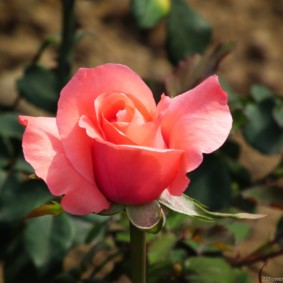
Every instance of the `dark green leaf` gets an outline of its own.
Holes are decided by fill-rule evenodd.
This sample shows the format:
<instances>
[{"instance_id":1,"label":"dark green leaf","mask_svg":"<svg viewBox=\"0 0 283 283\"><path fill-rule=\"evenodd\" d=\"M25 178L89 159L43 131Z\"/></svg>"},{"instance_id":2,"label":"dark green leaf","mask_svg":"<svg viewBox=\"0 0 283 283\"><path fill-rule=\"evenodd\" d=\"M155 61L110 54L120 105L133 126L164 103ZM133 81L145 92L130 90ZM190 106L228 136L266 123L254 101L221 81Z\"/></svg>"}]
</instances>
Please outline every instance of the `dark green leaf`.
<instances>
[{"instance_id":1,"label":"dark green leaf","mask_svg":"<svg viewBox=\"0 0 283 283\"><path fill-rule=\"evenodd\" d=\"M56 112L59 95L56 88L56 78L54 74L50 71L38 65L31 65L26 69L23 77L17 81L17 86L22 96L35 105L48 111L52 112Z\"/></svg>"},{"instance_id":2,"label":"dark green leaf","mask_svg":"<svg viewBox=\"0 0 283 283\"><path fill-rule=\"evenodd\" d=\"M168 233L160 236L156 238L154 242L151 243L148 255L148 257L150 264L154 264L167 259L170 254L171 253L174 246L176 244L177 238L175 234Z\"/></svg>"},{"instance_id":3,"label":"dark green leaf","mask_svg":"<svg viewBox=\"0 0 283 283\"><path fill-rule=\"evenodd\" d=\"M184 59L187 56L192 54L201 53L205 50L210 42L211 34L211 29L209 24L203 19L189 6L185 0L173 0L172 3L172 7L168 17L167 30L167 46L168 54L170 59L174 64L178 64L180 60Z\"/></svg>"},{"instance_id":4,"label":"dark green leaf","mask_svg":"<svg viewBox=\"0 0 283 283\"><path fill-rule=\"evenodd\" d=\"M85 241L87 243L89 243L95 239L99 238L104 234L106 227L106 223L102 222L98 223L95 223L89 230L86 236Z\"/></svg>"},{"instance_id":5,"label":"dark green leaf","mask_svg":"<svg viewBox=\"0 0 283 283\"><path fill-rule=\"evenodd\" d=\"M249 143L254 147L260 151L265 154L274 154L278 153L282 150L283 144L283 132L281 127L277 124L272 115L275 108L275 98L269 98L261 101L257 104L251 104L247 105L246 110L246 114L248 118L248 122L243 131L244 136Z\"/></svg>"},{"instance_id":6,"label":"dark green leaf","mask_svg":"<svg viewBox=\"0 0 283 283\"><path fill-rule=\"evenodd\" d=\"M2 170L0 170L0 194L3 187L3 183L4 184L8 174L7 173L6 171Z\"/></svg>"},{"instance_id":7,"label":"dark green leaf","mask_svg":"<svg viewBox=\"0 0 283 283\"><path fill-rule=\"evenodd\" d=\"M230 267L223 259L219 258L198 257L190 259L186 263L186 270L191 272L190 273L187 278L193 281L191 282L220 283L232 283L234 278L233 273Z\"/></svg>"},{"instance_id":8,"label":"dark green leaf","mask_svg":"<svg viewBox=\"0 0 283 283\"><path fill-rule=\"evenodd\" d=\"M72 219L76 228L75 242L78 243L89 243L92 241L97 241L102 239L104 235L106 229L108 228L107 223L109 221L109 217L107 216L101 216L97 214L89 214L91 215L81 216L72 216Z\"/></svg>"},{"instance_id":9,"label":"dark green leaf","mask_svg":"<svg viewBox=\"0 0 283 283\"><path fill-rule=\"evenodd\" d=\"M167 260L165 260L157 262L154 264L149 265L148 274L148 278L150 278L150 283L154 283L167 282L168 278L171 276L172 270L172 263L170 260L170 258L167 258Z\"/></svg>"},{"instance_id":10,"label":"dark green leaf","mask_svg":"<svg viewBox=\"0 0 283 283\"><path fill-rule=\"evenodd\" d=\"M51 200L52 197L47 189L45 185L42 181L35 180L24 182L22 180L19 176L15 174L11 174L5 181L2 185L2 188L0 198L0 203L1 207L0 212L0 222L4 222L19 221L24 218L26 214L34 208L38 206Z\"/></svg>"},{"instance_id":11,"label":"dark green leaf","mask_svg":"<svg viewBox=\"0 0 283 283\"><path fill-rule=\"evenodd\" d=\"M234 276L235 278L233 283L251 283L250 278L248 273L239 269L234 269Z\"/></svg>"},{"instance_id":12,"label":"dark green leaf","mask_svg":"<svg viewBox=\"0 0 283 283\"><path fill-rule=\"evenodd\" d=\"M251 91L251 95L256 102L260 102L268 98L272 97L273 94L272 91L264 86L256 84L252 86Z\"/></svg>"},{"instance_id":13,"label":"dark green leaf","mask_svg":"<svg viewBox=\"0 0 283 283\"><path fill-rule=\"evenodd\" d=\"M226 81L222 78L220 78L220 82L222 87L228 94L228 103L232 114L233 120L233 131L237 131L237 130L242 128L246 123L247 122L247 118L244 112L244 105L243 98L238 95Z\"/></svg>"},{"instance_id":14,"label":"dark green leaf","mask_svg":"<svg viewBox=\"0 0 283 283\"><path fill-rule=\"evenodd\" d=\"M198 200L203 203L212 210L219 210L229 205L231 200L232 195L231 184L231 179L229 171L225 160L221 156L214 154L205 156L204 161L198 169L190 174L191 182L188 189L187 194L193 198Z\"/></svg>"},{"instance_id":15,"label":"dark green leaf","mask_svg":"<svg viewBox=\"0 0 283 283\"><path fill-rule=\"evenodd\" d=\"M229 169L231 177L233 178L233 184L232 188L234 196L236 192L237 195L237 193L239 188L242 188L250 185L251 183L251 179L250 172L237 160L235 160L231 158L226 157L226 162L228 170Z\"/></svg>"},{"instance_id":16,"label":"dark green leaf","mask_svg":"<svg viewBox=\"0 0 283 283\"><path fill-rule=\"evenodd\" d=\"M16 160L15 165L14 163L13 169L16 170L24 172L29 174L33 174L34 172L34 170L28 162L27 164L27 162L21 154Z\"/></svg>"},{"instance_id":17,"label":"dark green leaf","mask_svg":"<svg viewBox=\"0 0 283 283\"><path fill-rule=\"evenodd\" d=\"M205 283L248 283L249 281L247 277L239 274L242 272L236 269L232 269L224 259L220 258L199 257L195 257L190 259L186 261L186 269L188 273L187 277L190 282Z\"/></svg>"},{"instance_id":18,"label":"dark green leaf","mask_svg":"<svg viewBox=\"0 0 283 283\"><path fill-rule=\"evenodd\" d=\"M166 214L166 229L170 231L173 230L177 230L182 228L186 223L188 219L185 214L176 213L173 211L168 211L170 212Z\"/></svg>"},{"instance_id":19,"label":"dark green leaf","mask_svg":"<svg viewBox=\"0 0 283 283\"><path fill-rule=\"evenodd\" d=\"M0 168L4 168L11 163L12 158L14 157L15 151L9 138L0 137Z\"/></svg>"},{"instance_id":20,"label":"dark green leaf","mask_svg":"<svg viewBox=\"0 0 283 283\"><path fill-rule=\"evenodd\" d=\"M280 128L283 130L283 102L279 100L278 101L278 102L274 109L273 110L273 118Z\"/></svg>"},{"instance_id":21,"label":"dark green leaf","mask_svg":"<svg viewBox=\"0 0 283 283\"><path fill-rule=\"evenodd\" d=\"M247 122L248 120L243 109L232 109L233 124L233 128L232 131L235 132L238 130L243 128Z\"/></svg>"},{"instance_id":22,"label":"dark green leaf","mask_svg":"<svg viewBox=\"0 0 283 283\"><path fill-rule=\"evenodd\" d=\"M140 28L149 28L153 27L165 16L166 16L169 10L170 6L170 0L132 0L132 11L137 23Z\"/></svg>"},{"instance_id":23,"label":"dark green leaf","mask_svg":"<svg viewBox=\"0 0 283 283\"><path fill-rule=\"evenodd\" d=\"M68 273L64 273L62 274L61 274L54 279L53 279L51 283L75 283L79 282L70 274Z\"/></svg>"},{"instance_id":24,"label":"dark green leaf","mask_svg":"<svg viewBox=\"0 0 283 283\"><path fill-rule=\"evenodd\" d=\"M54 261L62 260L63 257L72 244L74 237L75 230L72 222L67 214L62 215L57 217L48 216L36 218L29 221L26 228L24 232L24 240L25 248L32 261L37 268L41 268L45 267L49 264Z\"/></svg>"},{"instance_id":25,"label":"dark green leaf","mask_svg":"<svg viewBox=\"0 0 283 283\"><path fill-rule=\"evenodd\" d=\"M239 158L240 154L240 148L239 144L233 141L229 140L227 140L223 145L221 148L221 152L226 156L234 160L237 160Z\"/></svg>"},{"instance_id":26,"label":"dark green leaf","mask_svg":"<svg viewBox=\"0 0 283 283\"><path fill-rule=\"evenodd\" d=\"M10 112L8 112L0 115L0 126L1 124L0 131L0 135L4 137L21 139L24 129L19 123L18 120L18 114Z\"/></svg>"},{"instance_id":27,"label":"dark green leaf","mask_svg":"<svg viewBox=\"0 0 283 283\"><path fill-rule=\"evenodd\" d=\"M234 235L236 244L243 240L247 238L249 236L250 232L250 226L244 223L238 222L233 222L226 225L226 226L230 232L231 231Z\"/></svg>"}]
</instances>

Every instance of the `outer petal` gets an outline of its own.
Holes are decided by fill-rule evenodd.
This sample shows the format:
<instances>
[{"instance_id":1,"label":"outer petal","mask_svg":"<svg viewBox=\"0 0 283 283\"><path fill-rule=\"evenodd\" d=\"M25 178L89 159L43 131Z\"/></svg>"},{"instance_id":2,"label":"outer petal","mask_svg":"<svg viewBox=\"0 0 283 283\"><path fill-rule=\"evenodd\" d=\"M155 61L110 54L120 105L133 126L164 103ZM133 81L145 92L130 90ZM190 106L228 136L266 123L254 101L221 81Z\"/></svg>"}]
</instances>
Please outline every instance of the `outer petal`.
<instances>
[{"instance_id":1,"label":"outer petal","mask_svg":"<svg viewBox=\"0 0 283 283\"><path fill-rule=\"evenodd\" d=\"M166 99L160 102L167 104L159 108L163 111L162 132L165 142L169 148L182 149L186 151L186 158L183 171L188 172L196 168L202 161L202 153L210 153L220 147L226 139L231 129L232 123L232 119L227 102L227 95L222 89L216 76L212 76L195 88L172 99L170 103ZM167 107L167 112L163 109Z\"/></svg>"},{"instance_id":2,"label":"outer petal","mask_svg":"<svg viewBox=\"0 0 283 283\"><path fill-rule=\"evenodd\" d=\"M53 195L58 196L65 195L62 203L64 210L70 213L83 215L95 212L99 212L104 209L109 207L109 203L98 189L94 181L90 182L81 176L71 165L65 155L64 151L56 125L55 118L45 118L37 117L19 116L19 122L27 127L23 136L23 151L26 159L32 166L35 170L36 174L45 181L50 190Z\"/></svg>"},{"instance_id":3,"label":"outer petal","mask_svg":"<svg viewBox=\"0 0 283 283\"><path fill-rule=\"evenodd\" d=\"M115 145L108 143L95 142L94 147L94 161L96 169L96 181L104 195L113 202L131 205L137 205L146 203L157 199L164 189L166 189L175 177L179 169L179 164L184 151L176 150L161 150L144 147L140 147L120 145Z\"/></svg>"},{"instance_id":4,"label":"outer petal","mask_svg":"<svg viewBox=\"0 0 283 283\"><path fill-rule=\"evenodd\" d=\"M156 107L152 94L150 90L137 74L127 67L122 65L108 64L91 69L80 69L63 89L58 103L57 124L66 155L77 171L89 181L93 180L93 172L91 150L91 140L85 135L85 131L78 126L78 121L83 114L91 119L94 115L94 101L97 96L104 93L124 93L130 96L133 101L142 109L144 115L147 115L149 120L154 115Z\"/></svg>"}]
</instances>

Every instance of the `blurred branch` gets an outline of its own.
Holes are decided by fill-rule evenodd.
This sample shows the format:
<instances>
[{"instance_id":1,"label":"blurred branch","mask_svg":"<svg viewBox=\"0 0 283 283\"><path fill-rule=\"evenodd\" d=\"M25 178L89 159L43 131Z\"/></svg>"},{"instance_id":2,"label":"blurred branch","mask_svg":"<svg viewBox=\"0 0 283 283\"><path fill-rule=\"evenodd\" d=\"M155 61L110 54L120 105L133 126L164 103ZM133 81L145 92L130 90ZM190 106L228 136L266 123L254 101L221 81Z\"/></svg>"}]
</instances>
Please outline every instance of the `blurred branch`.
<instances>
[{"instance_id":1,"label":"blurred branch","mask_svg":"<svg viewBox=\"0 0 283 283\"><path fill-rule=\"evenodd\" d=\"M230 264L235 267L239 267L256 263L257 262L265 261L272 258L282 255L283 255L283 247L280 248L276 250L273 249L273 246L280 243L279 242L283 239L283 232L276 237L272 240L264 244L250 254L242 258L233 259L229 259ZM269 250L269 252L265 252L265 251Z\"/></svg>"},{"instance_id":2,"label":"blurred branch","mask_svg":"<svg viewBox=\"0 0 283 283\"><path fill-rule=\"evenodd\" d=\"M282 249L262 255L258 256L259 257L254 257L252 254L247 257L243 258L245 259L238 260L235 262L231 262L230 260L230 264L235 267L240 267L252 264L270 259L278 256L283 255L283 247Z\"/></svg>"}]
</instances>

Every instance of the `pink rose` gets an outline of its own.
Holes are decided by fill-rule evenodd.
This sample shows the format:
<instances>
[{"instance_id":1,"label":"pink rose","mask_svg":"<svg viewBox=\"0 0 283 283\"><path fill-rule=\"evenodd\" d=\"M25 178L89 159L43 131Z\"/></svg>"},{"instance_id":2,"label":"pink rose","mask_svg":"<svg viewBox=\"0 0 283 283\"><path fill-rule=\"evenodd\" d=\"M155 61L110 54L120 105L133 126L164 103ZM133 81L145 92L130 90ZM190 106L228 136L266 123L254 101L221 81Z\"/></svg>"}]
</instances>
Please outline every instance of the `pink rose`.
<instances>
[{"instance_id":1,"label":"pink rose","mask_svg":"<svg viewBox=\"0 0 283 283\"><path fill-rule=\"evenodd\" d=\"M19 116L19 122L27 127L23 137L23 149L26 160L32 165L37 175L45 181L54 196L63 196L62 203L64 210L70 213L80 215L99 212L110 207L111 203L137 205L155 201L166 188L171 195L180 196L187 187L190 180L185 175L199 166L203 159L202 154L214 151L224 143L231 129L232 119L227 103L227 95L221 88L216 76L212 76L195 88L172 99L163 95L157 106L150 90L137 74L126 66L113 64L105 64L92 69L80 69L63 89L58 104L57 118Z\"/></svg>"}]
</instances>

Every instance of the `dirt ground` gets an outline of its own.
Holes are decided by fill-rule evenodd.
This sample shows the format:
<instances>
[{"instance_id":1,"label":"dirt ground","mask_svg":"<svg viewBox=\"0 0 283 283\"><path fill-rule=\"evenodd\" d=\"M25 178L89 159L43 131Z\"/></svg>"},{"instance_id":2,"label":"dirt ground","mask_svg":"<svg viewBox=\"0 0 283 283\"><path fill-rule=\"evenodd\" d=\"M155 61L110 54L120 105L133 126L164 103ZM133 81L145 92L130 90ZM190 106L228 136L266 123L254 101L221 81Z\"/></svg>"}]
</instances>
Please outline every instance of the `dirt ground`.
<instances>
[{"instance_id":1,"label":"dirt ground","mask_svg":"<svg viewBox=\"0 0 283 283\"><path fill-rule=\"evenodd\" d=\"M236 50L223 61L219 72L231 85L235 90L241 93L247 93L252 83L262 83L270 87L278 93L283 94L282 76L283 72L283 0L215 0L211 1L197 0L187 0L212 26L214 31L213 42L227 42L232 41L236 43ZM80 66L89 67L108 62L121 63L128 65L143 77L162 79L173 69L166 59L164 22L154 29L149 31L139 32L135 26L129 14L130 10L130 0L78 0L76 9L78 24L85 32L85 36L76 48L75 63L75 68ZM15 102L17 95L15 88L15 79L21 76L24 67L31 61L41 42L46 36L59 33L61 22L61 3L57 0L0 0L0 104L11 105ZM254 229L253 235L244 246L238 247L241 253L246 252L260 242L265 240L271 236L275 226L269 224L274 222L283 213L268 208L261 208L272 217L253 224ZM268 275L275 277L283 277L283 257L269 262L263 271ZM47 66L53 66L56 58L54 50L50 49L43 57L41 63ZM31 114L35 110L21 104L18 109ZM257 282L257 272L260 267L256 265L253 280ZM269 160L264 159L263 163L268 164Z\"/></svg>"}]
</instances>

